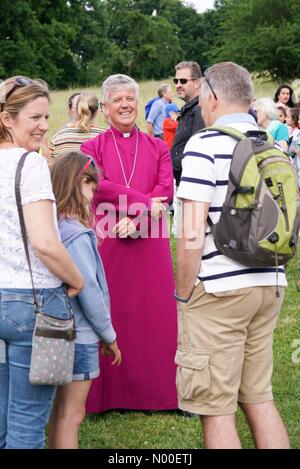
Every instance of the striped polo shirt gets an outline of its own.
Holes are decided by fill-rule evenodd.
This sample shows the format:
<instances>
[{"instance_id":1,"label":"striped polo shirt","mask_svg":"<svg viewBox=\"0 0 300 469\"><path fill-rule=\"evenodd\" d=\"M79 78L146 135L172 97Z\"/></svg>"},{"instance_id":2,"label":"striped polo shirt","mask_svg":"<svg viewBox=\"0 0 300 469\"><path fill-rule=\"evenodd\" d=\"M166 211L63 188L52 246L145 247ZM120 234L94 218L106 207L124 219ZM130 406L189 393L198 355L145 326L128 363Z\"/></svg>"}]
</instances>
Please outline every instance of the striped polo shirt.
<instances>
[{"instance_id":1,"label":"striped polo shirt","mask_svg":"<svg viewBox=\"0 0 300 469\"><path fill-rule=\"evenodd\" d=\"M182 165L182 176L177 195L180 198L209 203L209 216L213 223L218 223L227 191L229 172L233 151L237 142L234 138L225 135L216 131L205 131L190 138L184 150ZM201 265L198 277L204 284L205 290L210 293L255 286L267 286L276 285L276 267L255 268L246 266L234 261L220 253L216 247L210 228L207 223ZM254 118L248 114L238 113L224 116L218 119L213 125L227 125L243 132L250 130L258 130ZM284 269L281 265L278 271L278 285L285 286L287 285Z\"/></svg>"},{"instance_id":2,"label":"striped polo shirt","mask_svg":"<svg viewBox=\"0 0 300 469\"><path fill-rule=\"evenodd\" d=\"M56 158L62 155L63 153L71 151L79 151L81 144L95 137L99 134L105 132L105 129L95 126L91 127L89 132L84 132L80 130L75 127L71 127L65 126L57 131L51 140L49 147L52 157Z\"/></svg>"}]
</instances>

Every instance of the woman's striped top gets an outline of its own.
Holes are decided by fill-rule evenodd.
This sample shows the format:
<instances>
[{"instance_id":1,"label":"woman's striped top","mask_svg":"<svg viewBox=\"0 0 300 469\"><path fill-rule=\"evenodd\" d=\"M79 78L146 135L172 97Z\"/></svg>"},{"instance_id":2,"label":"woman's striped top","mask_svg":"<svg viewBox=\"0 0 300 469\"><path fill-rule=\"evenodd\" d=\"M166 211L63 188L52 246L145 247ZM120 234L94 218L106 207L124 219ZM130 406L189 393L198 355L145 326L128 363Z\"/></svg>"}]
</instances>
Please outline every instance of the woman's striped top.
<instances>
[{"instance_id":1,"label":"woman's striped top","mask_svg":"<svg viewBox=\"0 0 300 469\"><path fill-rule=\"evenodd\" d=\"M89 132L84 132L80 130L75 127L69 127L65 126L57 131L57 132L52 138L49 145L50 151L52 157L56 158L62 155L63 153L71 151L80 151L81 144L95 137L99 134L105 132L105 129L95 126L91 127Z\"/></svg>"}]
</instances>

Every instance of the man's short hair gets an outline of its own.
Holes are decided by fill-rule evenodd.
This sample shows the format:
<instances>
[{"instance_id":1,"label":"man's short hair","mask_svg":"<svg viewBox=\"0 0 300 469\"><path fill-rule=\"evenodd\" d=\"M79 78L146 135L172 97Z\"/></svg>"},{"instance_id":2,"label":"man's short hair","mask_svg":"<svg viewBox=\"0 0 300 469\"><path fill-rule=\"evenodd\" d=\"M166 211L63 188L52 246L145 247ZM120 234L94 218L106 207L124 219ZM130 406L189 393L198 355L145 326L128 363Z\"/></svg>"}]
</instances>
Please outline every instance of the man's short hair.
<instances>
[{"instance_id":1,"label":"man's short hair","mask_svg":"<svg viewBox=\"0 0 300 469\"><path fill-rule=\"evenodd\" d=\"M119 90L123 88L130 89L134 92L136 98L138 101L139 93L139 86L136 81L132 78L126 75L120 74L114 74L116 75L111 75L104 81L102 85L102 89L103 103L108 103L109 96L109 92L116 90Z\"/></svg>"},{"instance_id":2,"label":"man's short hair","mask_svg":"<svg viewBox=\"0 0 300 469\"><path fill-rule=\"evenodd\" d=\"M159 96L161 99L166 92L167 94L168 89L171 89L171 86L167 84L164 84L160 85L157 91L158 96Z\"/></svg>"},{"instance_id":3,"label":"man's short hair","mask_svg":"<svg viewBox=\"0 0 300 469\"><path fill-rule=\"evenodd\" d=\"M190 70L191 78L196 79L200 79L202 75L201 73L201 69L198 63L197 62L189 61L182 61L175 66L175 70L177 71L179 70L188 68Z\"/></svg>"},{"instance_id":4,"label":"man's short hair","mask_svg":"<svg viewBox=\"0 0 300 469\"><path fill-rule=\"evenodd\" d=\"M217 63L206 70L202 79L201 88L201 93L207 95L213 91L218 98L218 94L222 97L225 102L233 104L236 103L250 106L253 98L254 89L251 76L247 69L239 65L232 62L223 62L221 63Z\"/></svg>"}]
</instances>

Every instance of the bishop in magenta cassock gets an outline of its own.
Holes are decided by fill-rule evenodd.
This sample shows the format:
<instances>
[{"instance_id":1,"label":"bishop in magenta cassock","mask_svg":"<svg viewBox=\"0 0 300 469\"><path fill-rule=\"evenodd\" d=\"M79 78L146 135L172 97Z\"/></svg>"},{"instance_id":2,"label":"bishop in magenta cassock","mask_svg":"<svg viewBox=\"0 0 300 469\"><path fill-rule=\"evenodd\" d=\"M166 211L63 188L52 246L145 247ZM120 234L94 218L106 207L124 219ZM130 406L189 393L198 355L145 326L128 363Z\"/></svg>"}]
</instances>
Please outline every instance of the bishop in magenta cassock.
<instances>
[{"instance_id":1,"label":"bishop in magenta cassock","mask_svg":"<svg viewBox=\"0 0 300 469\"><path fill-rule=\"evenodd\" d=\"M162 410L178 408L175 378L175 358L177 335L177 319L174 295L174 282L169 241L167 233L163 202L171 203L173 195L173 178L171 156L165 143L140 131L136 126L138 99L138 86L134 80L124 75L109 76L103 85L104 111L110 122L110 127L106 132L83 144L80 149L85 153L92 156L101 173L100 182L94 197L97 226L97 234L105 229L105 209L109 203L110 217L116 216L113 229L107 229L105 240L98 247L105 268L111 301L111 315L123 361L119 367L111 366L111 356L100 356L100 377L93 381L87 403L87 412L100 412L111 409ZM135 218L139 212L140 219Z\"/></svg>"}]
</instances>

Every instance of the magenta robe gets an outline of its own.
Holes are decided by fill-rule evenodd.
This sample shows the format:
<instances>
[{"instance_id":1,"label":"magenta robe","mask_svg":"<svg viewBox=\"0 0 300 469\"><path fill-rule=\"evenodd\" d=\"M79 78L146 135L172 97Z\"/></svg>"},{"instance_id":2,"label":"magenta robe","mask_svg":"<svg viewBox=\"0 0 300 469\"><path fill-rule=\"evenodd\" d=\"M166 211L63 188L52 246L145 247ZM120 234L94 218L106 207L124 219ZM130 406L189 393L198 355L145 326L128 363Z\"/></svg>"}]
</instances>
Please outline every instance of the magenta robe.
<instances>
[{"instance_id":1,"label":"magenta robe","mask_svg":"<svg viewBox=\"0 0 300 469\"><path fill-rule=\"evenodd\" d=\"M111 365L112 357L100 357L100 377L93 381L87 403L87 412L100 412L111 409L161 410L177 409L178 405L175 380L175 366L174 362L177 338L177 323L176 304L174 298L174 279L171 259L169 239L161 236L165 220L160 219L153 224L160 228L160 236L155 238L122 239L106 237L99 250L105 269L111 300L111 315L123 361L119 367ZM110 202L119 210L119 195L127 195L129 208L132 203L139 202L144 204L145 208L150 207L150 197L167 196L169 204L173 196L173 178L171 157L166 144L162 141L139 131L139 141L135 171L129 189L126 184L110 130L85 143L80 147L83 152L92 156L102 173L102 179L95 194L94 203L95 208L102 202ZM136 139L135 127L128 138L124 138L120 131L113 129L123 163L127 182L133 169ZM143 216L149 221L153 219L147 214ZM148 229L138 226L144 234ZM98 224L102 217L97 217Z\"/></svg>"}]
</instances>

